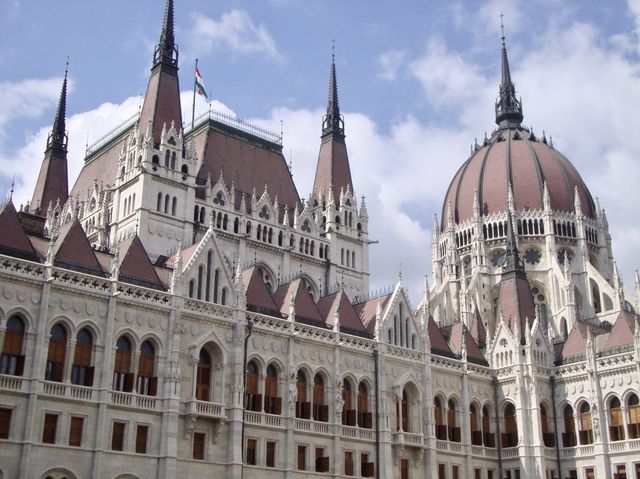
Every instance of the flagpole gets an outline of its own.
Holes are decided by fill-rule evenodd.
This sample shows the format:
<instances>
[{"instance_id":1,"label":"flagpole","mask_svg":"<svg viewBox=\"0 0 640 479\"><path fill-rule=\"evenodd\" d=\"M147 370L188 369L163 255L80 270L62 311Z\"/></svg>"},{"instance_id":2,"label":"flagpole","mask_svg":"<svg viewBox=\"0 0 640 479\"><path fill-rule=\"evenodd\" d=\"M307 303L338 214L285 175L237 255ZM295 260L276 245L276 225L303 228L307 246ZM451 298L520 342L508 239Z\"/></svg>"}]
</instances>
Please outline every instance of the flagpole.
<instances>
[{"instance_id":1,"label":"flagpole","mask_svg":"<svg viewBox=\"0 0 640 479\"><path fill-rule=\"evenodd\" d=\"M196 75L198 64L198 60L196 57L195 61L194 80L193 94L192 111L192 131L194 127L195 111L196 88L197 84L197 75Z\"/></svg>"}]
</instances>

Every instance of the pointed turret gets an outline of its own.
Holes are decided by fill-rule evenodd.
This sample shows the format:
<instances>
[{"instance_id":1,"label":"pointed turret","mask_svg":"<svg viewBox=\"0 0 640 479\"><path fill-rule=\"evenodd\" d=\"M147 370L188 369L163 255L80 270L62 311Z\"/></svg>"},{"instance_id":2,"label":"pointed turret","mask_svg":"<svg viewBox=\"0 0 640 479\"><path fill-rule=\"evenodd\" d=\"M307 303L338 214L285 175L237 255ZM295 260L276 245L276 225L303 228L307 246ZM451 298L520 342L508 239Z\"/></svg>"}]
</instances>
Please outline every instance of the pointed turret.
<instances>
[{"instance_id":1,"label":"pointed turret","mask_svg":"<svg viewBox=\"0 0 640 479\"><path fill-rule=\"evenodd\" d=\"M495 104L496 122L500 127L504 128L516 126L520 126L523 118L521 101L516 96L515 87L511 79L510 69L508 59L504 31L504 27L501 20L502 34L502 59L501 82L499 89L499 97Z\"/></svg>"},{"instance_id":2,"label":"pointed turret","mask_svg":"<svg viewBox=\"0 0 640 479\"><path fill-rule=\"evenodd\" d=\"M58 201L62 204L66 203L68 196L67 156L68 136L66 130L66 107L68 76L68 65L67 65L59 99L56 115L51 132L48 137L45 153L31 202L32 210L44 217L50 205L55 205Z\"/></svg>"},{"instance_id":3,"label":"pointed turret","mask_svg":"<svg viewBox=\"0 0 640 479\"><path fill-rule=\"evenodd\" d=\"M169 128L173 122L178 130L181 130L182 120L178 74L178 50L174 37L174 23L173 0L167 0L165 9L164 20L159 42L154 51L153 62L151 73L138 124L139 129L145 131L150 124L154 144L158 145L162 136L163 127Z\"/></svg>"},{"instance_id":4,"label":"pointed turret","mask_svg":"<svg viewBox=\"0 0 640 479\"><path fill-rule=\"evenodd\" d=\"M314 194L328 195L330 187L333 191L333 198L335 203L339 203L339 195L341 190L354 192L345 140L344 121L339 109L335 63L333 55L330 71L330 80L327 112L323 120L322 136L313 189Z\"/></svg>"}]
</instances>

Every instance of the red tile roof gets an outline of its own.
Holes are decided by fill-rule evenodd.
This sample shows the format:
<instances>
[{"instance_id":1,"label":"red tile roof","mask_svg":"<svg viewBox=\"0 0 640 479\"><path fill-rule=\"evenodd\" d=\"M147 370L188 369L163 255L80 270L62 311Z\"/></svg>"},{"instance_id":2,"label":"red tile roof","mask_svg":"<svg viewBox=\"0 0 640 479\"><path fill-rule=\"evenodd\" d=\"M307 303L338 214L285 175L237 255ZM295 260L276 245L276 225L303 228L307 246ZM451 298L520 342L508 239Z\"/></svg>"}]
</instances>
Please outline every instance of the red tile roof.
<instances>
[{"instance_id":1,"label":"red tile roof","mask_svg":"<svg viewBox=\"0 0 640 479\"><path fill-rule=\"evenodd\" d=\"M62 226L58 232L54 248L54 264L92 274L104 275L104 271L98 261L81 225L77 219Z\"/></svg>"},{"instance_id":2,"label":"red tile roof","mask_svg":"<svg viewBox=\"0 0 640 479\"><path fill-rule=\"evenodd\" d=\"M375 298L369 300L355 305L354 308L367 331L372 335L375 333L376 315L377 306L379 302L383 312L386 307L388 302L392 296L392 293L391 293Z\"/></svg>"},{"instance_id":3,"label":"red tile roof","mask_svg":"<svg viewBox=\"0 0 640 479\"><path fill-rule=\"evenodd\" d=\"M609 335L606 342L602 347L603 350L616 348L629 345L634 343L634 336L635 328L639 327L638 322L640 318L638 315L624 311L622 311L618 316Z\"/></svg>"},{"instance_id":4,"label":"red tile roof","mask_svg":"<svg viewBox=\"0 0 640 479\"><path fill-rule=\"evenodd\" d=\"M37 256L36 252L24 231L18 217L16 210L10 201L0 207L0 253L32 260L36 260Z\"/></svg>"},{"instance_id":5,"label":"red tile roof","mask_svg":"<svg viewBox=\"0 0 640 479\"><path fill-rule=\"evenodd\" d=\"M364 333L368 335L367 331L346 294L342 291L325 296L318 301L318 309L327 326L333 327L336 311L339 310L340 330L345 332Z\"/></svg>"},{"instance_id":6,"label":"red tile roof","mask_svg":"<svg viewBox=\"0 0 640 479\"><path fill-rule=\"evenodd\" d=\"M158 145L160 141L163 124L169 129L173 120L176 131L181 131L182 127L182 118L181 111L179 82L176 68L164 65L158 67L154 67L151 74L145 96L138 124L141 132L146 132L148 123L151 122L154 141Z\"/></svg>"},{"instance_id":7,"label":"red tile roof","mask_svg":"<svg viewBox=\"0 0 640 479\"><path fill-rule=\"evenodd\" d=\"M430 315L428 322L428 334L431 346L431 352L434 354L448 356L450 357L454 355L447 342L444 338L437 325Z\"/></svg>"},{"instance_id":8,"label":"red tile roof","mask_svg":"<svg viewBox=\"0 0 640 479\"><path fill-rule=\"evenodd\" d=\"M503 319L512 331L515 332L516 321L520 330L521 340L525 332L526 327L525 322L528 319L530 327L535 319L535 306L529 283L524 275L517 271L502 274L500 285L499 301L502 308Z\"/></svg>"},{"instance_id":9,"label":"red tile roof","mask_svg":"<svg viewBox=\"0 0 640 479\"><path fill-rule=\"evenodd\" d=\"M327 135L323 136L319 152L313 191L315 193L319 191L326 197L328 197L329 187L333 187L334 201L339 202L341 189L354 193L345 139L342 134L332 133Z\"/></svg>"},{"instance_id":10,"label":"red tile roof","mask_svg":"<svg viewBox=\"0 0 640 479\"><path fill-rule=\"evenodd\" d=\"M297 279L289 283L282 285L277 289L273 295L273 300L283 315L288 315L289 311L289 305L291 294L293 294L295 301L295 308L296 318L303 318L312 322L323 323L323 320L311 296L305 288L301 280Z\"/></svg>"},{"instance_id":11,"label":"red tile roof","mask_svg":"<svg viewBox=\"0 0 640 479\"><path fill-rule=\"evenodd\" d=\"M164 289L164 285L160 280L153 265L150 260L144 247L139 237L136 235L125 240L118 245L120 252L120 259L119 280L157 289Z\"/></svg>"},{"instance_id":12,"label":"red tile roof","mask_svg":"<svg viewBox=\"0 0 640 479\"><path fill-rule=\"evenodd\" d=\"M278 306L276 305L268 291L258 270L255 266L243 271L241 275L245 291L247 302L247 306L255 311L265 314L271 315L282 316L279 312Z\"/></svg>"},{"instance_id":13,"label":"red tile roof","mask_svg":"<svg viewBox=\"0 0 640 479\"><path fill-rule=\"evenodd\" d=\"M479 347L483 349L486 345L486 332L483 321L476 306L475 313L470 326L470 333Z\"/></svg>"},{"instance_id":14,"label":"red tile roof","mask_svg":"<svg viewBox=\"0 0 640 479\"><path fill-rule=\"evenodd\" d=\"M441 328L441 333L443 333L443 337L448 337L451 351L457 354L461 354L462 348L462 336L464 331L465 344L467 352L467 357L472 360L486 364L486 360L468 329L461 323L457 323L452 326Z\"/></svg>"}]
</instances>

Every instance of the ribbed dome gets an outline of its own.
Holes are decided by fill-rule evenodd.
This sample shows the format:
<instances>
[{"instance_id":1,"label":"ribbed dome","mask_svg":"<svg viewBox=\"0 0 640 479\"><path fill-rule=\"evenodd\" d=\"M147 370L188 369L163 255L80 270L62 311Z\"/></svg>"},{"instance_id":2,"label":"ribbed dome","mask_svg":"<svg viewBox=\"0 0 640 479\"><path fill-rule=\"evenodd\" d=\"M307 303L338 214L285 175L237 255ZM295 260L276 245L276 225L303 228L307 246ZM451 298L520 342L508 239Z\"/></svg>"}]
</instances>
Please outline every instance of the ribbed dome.
<instances>
[{"instance_id":1,"label":"ribbed dome","mask_svg":"<svg viewBox=\"0 0 640 479\"><path fill-rule=\"evenodd\" d=\"M450 202L454 223L461 223L473 217L474 192L477 191L481 214L485 216L493 213L507 211L508 185L512 185L516 211L543 209L543 188L546 180L552 210L570 212L574 211L574 193L576 186L579 195L583 214L590 218L595 218L595 205L590 193L576 169L565 156L547 144L546 140L537 139L528 131L518 126L507 128L501 128L462 165L451 182L442 209L442 229L446 231L448 206Z\"/></svg>"}]
</instances>

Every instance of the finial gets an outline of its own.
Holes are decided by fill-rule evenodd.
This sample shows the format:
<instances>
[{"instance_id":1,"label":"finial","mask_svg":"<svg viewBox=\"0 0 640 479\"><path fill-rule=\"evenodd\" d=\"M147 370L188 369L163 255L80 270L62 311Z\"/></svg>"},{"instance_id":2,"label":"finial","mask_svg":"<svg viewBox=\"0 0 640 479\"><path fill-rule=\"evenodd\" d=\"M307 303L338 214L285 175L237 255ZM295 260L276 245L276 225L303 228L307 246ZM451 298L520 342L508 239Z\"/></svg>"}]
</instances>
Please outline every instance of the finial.
<instances>
[{"instance_id":1,"label":"finial","mask_svg":"<svg viewBox=\"0 0 640 479\"><path fill-rule=\"evenodd\" d=\"M153 63L154 67L158 64L163 63L177 68L178 60L178 51L175 44L174 33L174 11L173 0L167 0L165 10L162 29L159 43L156 47L154 52Z\"/></svg>"},{"instance_id":2,"label":"finial","mask_svg":"<svg viewBox=\"0 0 640 479\"><path fill-rule=\"evenodd\" d=\"M12 197L14 192L15 182L15 171L13 174L11 186L9 198L10 201L12 201Z\"/></svg>"},{"instance_id":3,"label":"finial","mask_svg":"<svg viewBox=\"0 0 640 479\"><path fill-rule=\"evenodd\" d=\"M521 101L516 96L515 87L511 79L510 70L507 53L503 19L503 14L501 13L502 66L501 81L498 99L495 105L496 123L501 127L509 127L520 126L523 118Z\"/></svg>"},{"instance_id":4,"label":"finial","mask_svg":"<svg viewBox=\"0 0 640 479\"><path fill-rule=\"evenodd\" d=\"M327 112L323 120L323 135L333 133L344 135L344 120L340 114L337 89L337 84L335 62L335 41L332 47L332 62L330 68L330 80L328 100Z\"/></svg>"},{"instance_id":5,"label":"finial","mask_svg":"<svg viewBox=\"0 0 640 479\"><path fill-rule=\"evenodd\" d=\"M502 41L502 45L505 46L505 38L504 27L503 18L504 16L502 12L500 13L500 17L501 33L502 33L501 37Z\"/></svg>"}]
</instances>

